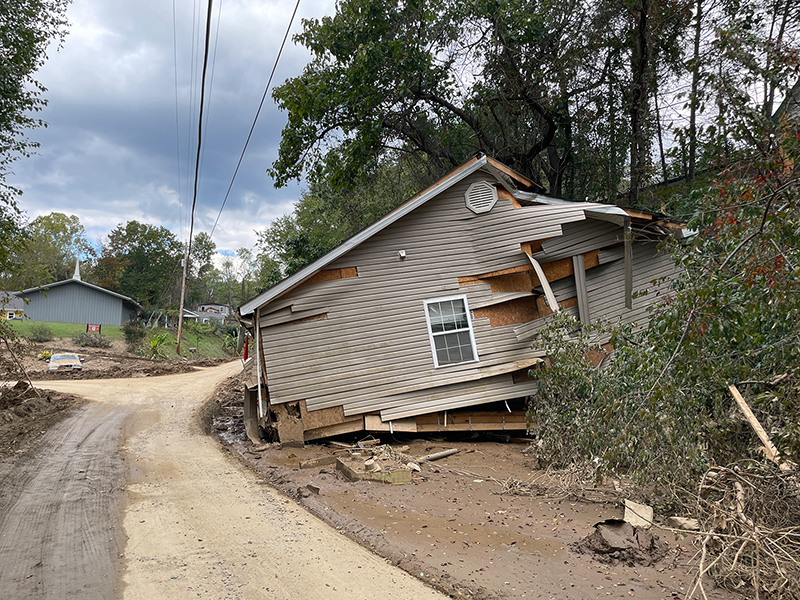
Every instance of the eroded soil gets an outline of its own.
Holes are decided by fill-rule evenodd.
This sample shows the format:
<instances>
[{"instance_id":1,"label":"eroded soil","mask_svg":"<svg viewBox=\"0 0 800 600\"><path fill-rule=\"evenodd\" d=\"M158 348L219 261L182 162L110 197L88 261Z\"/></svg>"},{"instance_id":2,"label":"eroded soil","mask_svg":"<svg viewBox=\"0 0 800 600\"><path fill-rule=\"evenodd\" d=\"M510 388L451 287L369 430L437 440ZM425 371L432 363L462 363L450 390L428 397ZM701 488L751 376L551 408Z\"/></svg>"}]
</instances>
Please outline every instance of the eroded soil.
<instances>
[{"instance_id":1,"label":"eroded soil","mask_svg":"<svg viewBox=\"0 0 800 600\"><path fill-rule=\"evenodd\" d=\"M219 414L215 422L216 433L233 452L282 491L355 540L454 597L491 599L530 598L582 599L611 597L683 600L691 586L694 549L689 539L677 544L673 534L655 529L651 530L660 543L658 553L640 553L640 562L627 561L632 554L600 557L580 549L577 543L594 532L596 522L623 517L623 496L615 488L587 490L585 498L545 492L531 483L541 475L531 464L524 451L528 444L508 443L487 437L427 438L382 435L381 442L416 458L455 447L461 452L435 462L423 463L409 485L347 481L332 464L301 469L308 461L352 454L350 450L309 443L305 448L283 448L278 444L253 445L243 433L240 378L234 377L218 389ZM734 598L730 593L716 588L708 598ZM514 495L508 491L512 489L530 495Z\"/></svg>"}]
</instances>

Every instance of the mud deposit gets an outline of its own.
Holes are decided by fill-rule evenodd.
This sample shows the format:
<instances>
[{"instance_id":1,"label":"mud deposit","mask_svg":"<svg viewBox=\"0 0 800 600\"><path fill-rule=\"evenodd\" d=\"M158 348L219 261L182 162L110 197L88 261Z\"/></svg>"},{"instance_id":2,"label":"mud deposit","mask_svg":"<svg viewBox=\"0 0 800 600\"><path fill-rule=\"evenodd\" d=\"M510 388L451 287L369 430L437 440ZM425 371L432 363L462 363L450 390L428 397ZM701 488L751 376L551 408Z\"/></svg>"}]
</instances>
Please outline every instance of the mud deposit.
<instances>
[{"instance_id":1,"label":"mud deposit","mask_svg":"<svg viewBox=\"0 0 800 600\"><path fill-rule=\"evenodd\" d=\"M85 402L80 397L30 387L23 381L12 387L0 387L0 460L25 449L27 443L41 435Z\"/></svg>"},{"instance_id":2,"label":"mud deposit","mask_svg":"<svg viewBox=\"0 0 800 600\"><path fill-rule=\"evenodd\" d=\"M381 437L381 441L416 458L454 447L461 452L440 461L421 464L421 471L414 474L410 486L348 481L331 464L301 469L301 463L313 459L326 460L349 451L318 444L282 449L278 443L255 446L246 439L242 422L241 383L233 377L217 389L217 416L212 427L220 439L255 471L264 475L271 483L348 536L453 597L490 599L521 598L555 598L562 599L611 598L683 599L690 586L690 560L694 553L690 543L676 544L671 533L654 531L660 541L649 565L635 564L625 555L598 555L577 544L595 531L596 522L623 517L622 496L616 498L613 490L596 490L592 497L606 496L606 501L588 501L574 497L545 495L513 495L507 492L509 481L532 481L536 474L524 452L527 444L507 443L486 437L422 439L397 435ZM716 589L709 597L719 599L737 597Z\"/></svg>"}]
</instances>

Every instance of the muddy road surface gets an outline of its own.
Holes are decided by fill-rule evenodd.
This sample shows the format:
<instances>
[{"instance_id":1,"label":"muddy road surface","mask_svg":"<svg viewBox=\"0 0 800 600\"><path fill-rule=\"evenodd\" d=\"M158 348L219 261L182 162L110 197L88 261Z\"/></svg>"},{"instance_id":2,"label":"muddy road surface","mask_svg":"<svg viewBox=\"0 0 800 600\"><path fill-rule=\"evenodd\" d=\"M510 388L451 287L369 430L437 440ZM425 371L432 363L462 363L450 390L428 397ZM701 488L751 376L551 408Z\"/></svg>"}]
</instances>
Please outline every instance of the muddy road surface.
<instances>
[{"instance_id":1,"label":"muddy road surface","mask_svg":"<svg viewBox=\"0 0 800 600\"><path fill-rule=\"evenodd\" d=\"M91 401L41 437L29 451L0 463L0 596L7 598L256 599L408 599L443 598L439 593L367 551L274 490L222 450L213 439L203 434L196 421L198 410L219 381L241 369L235 362L193 373L152 378L45 382L48 388L83 396Z\"/></svg>"}]
</instances>

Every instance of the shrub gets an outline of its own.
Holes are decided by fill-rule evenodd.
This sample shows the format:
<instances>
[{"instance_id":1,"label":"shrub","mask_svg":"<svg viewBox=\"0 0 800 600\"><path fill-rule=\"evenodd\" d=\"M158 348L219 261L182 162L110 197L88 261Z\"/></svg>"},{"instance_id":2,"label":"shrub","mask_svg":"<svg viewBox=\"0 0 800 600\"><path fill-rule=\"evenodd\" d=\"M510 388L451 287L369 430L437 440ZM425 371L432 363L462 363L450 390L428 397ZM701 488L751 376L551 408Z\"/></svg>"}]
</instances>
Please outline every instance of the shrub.
<instances>
[{"instance_id":1,"label":"shrub","mask_svg":"<svg viewBox=\"0 0 800 600\"><path fill-rule=\"evenodd\" d=\"M47 350L43 351L37 355L37 360L47 361L51 358L52 354L53 353Z\"/></svg>"},{"instance_id":2,"label":"shrub","mask_svg":"<svg viewBox=\"0 0 800 600\"><path fill-rule=\"evenodd\" d=\"M40 343L47 342L53 340L53 333L49 326L41 323L38 323L31 326L29 337L33 342Z\"/></svg>"},{"instance_id":3,"label":"shrub","mask_svg":"<svg viewBox=\"0 0 800 600\"><path fill-rule=\"evenodd\" d=\"M105 335L85 332L74 335L72 338L73 343L81 347L105 348L109 348L112 344Z\"/></svg>"},{"instance_id":4,"label":"shrub","mask_svg":"<svg viewBox=\"0 0 800 600\"><path fill-rule=\"evenodd\" d=\"M128 321L122 325L122 331L125 338L126 346L127 350L132 353L138 353L142 348L147 331L139 322Z\"/></svg>"},{"instance_id":5,"label":"shrub","mask_svg":"<svg viewBox=\"0 0 800 600\"><path fill-rule=\"evenodd\" d=\"M166 358L166 353L165 346L170 335L166 332L155 334L150 343L150 353L149 357L152 359Z\"/></svg>"}]
</instances>

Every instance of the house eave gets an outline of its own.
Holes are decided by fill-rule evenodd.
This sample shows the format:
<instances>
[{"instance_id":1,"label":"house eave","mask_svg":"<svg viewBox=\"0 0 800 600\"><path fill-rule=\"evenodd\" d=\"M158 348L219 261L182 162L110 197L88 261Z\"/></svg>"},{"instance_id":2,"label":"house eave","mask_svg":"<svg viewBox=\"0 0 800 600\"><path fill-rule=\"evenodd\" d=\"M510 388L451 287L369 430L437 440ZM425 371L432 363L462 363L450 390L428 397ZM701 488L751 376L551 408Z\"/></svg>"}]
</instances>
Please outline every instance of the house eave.
<instances>
[{"instance_id":1,"label":"house eave","mask_svg":"<svg viewBox=\"0 0 800 600\"><path fill-rule=\"evenodd\" d=\"M482 155L473 159L461 168L402 205L374 224L352 237L336 248L302 269L241 306L239 311L242 316L253 314L257 308L265 305L271 301L297 286L328 265L387 227L411 212L442 192L480 169L491 165L487 156ZM504 181L499 181L505 185Z\"/></svg>"}]
</instances>

